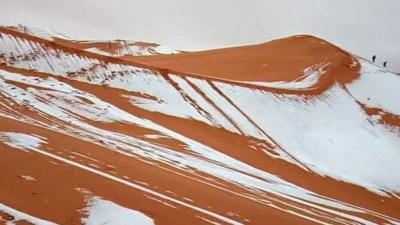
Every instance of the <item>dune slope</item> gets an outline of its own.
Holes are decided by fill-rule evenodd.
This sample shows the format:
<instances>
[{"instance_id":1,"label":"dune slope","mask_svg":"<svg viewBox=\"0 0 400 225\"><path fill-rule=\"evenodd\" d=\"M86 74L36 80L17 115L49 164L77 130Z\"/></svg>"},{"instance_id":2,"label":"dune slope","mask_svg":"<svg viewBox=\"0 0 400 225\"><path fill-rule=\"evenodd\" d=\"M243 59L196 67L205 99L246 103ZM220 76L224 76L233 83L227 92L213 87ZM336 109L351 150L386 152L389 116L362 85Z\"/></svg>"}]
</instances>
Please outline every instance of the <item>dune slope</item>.
<instances>
[{"instance_id":1,"label":"dune slope","mask_svg":"<svg viewBox=\"0 0 400 225\"><path fill-rule=\"evenodd\" d=\"M131 52L114 55L106 44L80 42L49 33L0 26L0 169L0 224L18 223L39 224L226 224L400 224L400 135L399 76L352 55L325 41L309 36L296 36L251 46L170 55L136 56ZM93 51L93 46L100 49L104 52Z\"/></svg>"}]
</instances>

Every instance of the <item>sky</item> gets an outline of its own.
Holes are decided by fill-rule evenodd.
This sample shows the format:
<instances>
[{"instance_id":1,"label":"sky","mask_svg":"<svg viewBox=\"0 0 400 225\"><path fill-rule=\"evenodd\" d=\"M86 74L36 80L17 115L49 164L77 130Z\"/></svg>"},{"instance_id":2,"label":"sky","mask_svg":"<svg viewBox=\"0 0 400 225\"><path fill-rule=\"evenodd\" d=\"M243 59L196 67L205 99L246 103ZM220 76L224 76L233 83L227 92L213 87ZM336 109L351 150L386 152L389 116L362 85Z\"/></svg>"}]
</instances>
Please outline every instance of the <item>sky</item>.
<instances>
[{"instance_id":1,"label":"sky","mask_svg":"<svg viewBox=\"0 0 400 225\"><path fill-rule=\"evenodd\" d=\"M0 25L11 25L22 24L39 28L51 29L77 39L99 39L103 40L114 39L125 39L160 43L176 49L185 50L200 50L260 43L270 40L298 34L308 34L320 37L352 53L368 59L377 54L377 64L381 65L383 61L388 61L388 67L395 72L400 72L400 0L246 0L132 0L0 0Z\"/></svg>"}]
</instances>

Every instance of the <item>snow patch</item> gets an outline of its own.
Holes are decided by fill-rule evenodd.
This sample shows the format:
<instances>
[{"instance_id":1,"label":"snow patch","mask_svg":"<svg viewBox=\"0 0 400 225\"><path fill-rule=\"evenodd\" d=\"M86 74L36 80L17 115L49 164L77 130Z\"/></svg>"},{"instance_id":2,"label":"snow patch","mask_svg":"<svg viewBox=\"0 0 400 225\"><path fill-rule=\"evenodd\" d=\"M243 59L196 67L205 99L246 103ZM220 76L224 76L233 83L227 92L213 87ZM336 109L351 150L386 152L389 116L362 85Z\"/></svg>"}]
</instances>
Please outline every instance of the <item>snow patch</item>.
<instances>
[{"instance_id":1,"label":"snow patch","mask_svg":"<svg viewBox=\"0 0 400 225\"><path fill-rule=\"evenodd\" d=\"M138 211L123 207L111 201L105 200L99 197L95 196L90 198L89 203L87 210L88 217L81 220L86 225L129 225L133 224L138 225L154 225L153 219Z\"/></svg>"},{"instance_id":2,"label":"snow patch","mask_svg":"<svg viewBox=\"0 0 400 225\"><path fill-rule=\"evenodd\" d=\"M241 83L245 83L252 84L267 87L275 88L288 89L294 90L301 89L309 89L316 85L317 84L320 77L326 72L325 68L330 64L328 63L320 63L313 66L311 66L305 69L304 72L303 76L300 77L292 81L287 82L285 81L271 82L251 81L243 82Z\"/></svg>"},{"instance_id":3,"label":"snow patch","mask_svg":"<svg viewBox=\"0 0 400 225\"><path fill-rule=\"evenodd\" d=\"M216 84L230 99L234 99L236 104L263 129L267 130L269 135L284 149L298 160L317 173L362 186L370 190L383 195L387 192L400 191L400 174L395 171L400 171L400 136L381 124L373 124L363 110L343 88L336 85L322 95L306 98L301 96L278 94L216 82Z\"/></svg>"},{"instance_id":4,"label":"snow patch","mask_svg":"<svg viewBox=\"0 0 400 225\"><path fill-rule=\"evenodd\" d=\"M6 225L10 225L17 224L13 222L20 220L24 220L36 225L56 225L56 223L55 223L38 218L27 214L23 212L19 211L1 203L0 204L0 211L4 212L14 217L14 219L5 223ZM2 221L0 216L0 222Z\"/></svg>"},{"instance_id":5,"label":"snow patch","mask_svg":"<svg viewBox=\"0 0 400 225\"><path fill-rule=\"evenodd\" d=\"M20 177L27 181L37 181L34 177L27 175L20 175Z\"/></svg>"},{"instance_id":6,"label":"snow patch","mask_svg":"<svg viewBox=\"0 0 400 225\"><path fill-rule=\"evenodd\" d=\"M20 24L21 25L10 27L10 28L18 31L24 33L34 36L49 40L53 40L53 38L58 38L68 40L72 39L62 34L50 29L43 29L32 27L25 26Z\"/></svg>"},{"instance_id":7,"label":"snow patch","mask_svg":"<svg viewBox=\"0 0 400 225\"><path fill-rule=\"evenodd\" d=\"M356 99L370 108L378 108L390 113L400 116L400 75L397 75L373 65L364 60L360 59L361 69L361 74L359 78L346 86L349 91Z\"/></svg>"},{"instance_id":8,"label":"snow patch","mask_svg":"<svg viewBox=\"0 0 400 225\"><path fill-rule=\"evenodd\" d=\"M45 143L44 138L27 134L22 133L8 132L0 132L0 141L9 146L13 148L25 151L32 150L37 150L40 146L41 144Z\"/></svg>"}]
</instances>

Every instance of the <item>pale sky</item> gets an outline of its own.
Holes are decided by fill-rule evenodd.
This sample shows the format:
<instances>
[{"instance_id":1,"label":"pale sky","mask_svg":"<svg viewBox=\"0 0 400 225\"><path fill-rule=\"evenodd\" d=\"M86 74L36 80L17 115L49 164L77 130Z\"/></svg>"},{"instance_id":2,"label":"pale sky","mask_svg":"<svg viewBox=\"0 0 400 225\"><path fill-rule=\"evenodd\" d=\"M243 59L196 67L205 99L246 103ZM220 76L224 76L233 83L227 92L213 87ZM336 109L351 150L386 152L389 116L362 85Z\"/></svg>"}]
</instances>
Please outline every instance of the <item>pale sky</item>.
<instances>
[{"instance_id":1,"label":"pale sky","mask_svg":"<svg viewBox=\"0 0 400 225\"><path fill-rule=\"evenodd\" d=\"M21 24L54 30L76 39L125 39L160 43L176 49L187 50L198 50L259 43L278 38L299 34L311 34L327 40L351 52L363 57L369 58L376 53L379 66L386 59L390 69L400 73L400 0L246 0L158 0L41 0L0 0L0 25L7 25Z\"/></svg>"}]
</instances>

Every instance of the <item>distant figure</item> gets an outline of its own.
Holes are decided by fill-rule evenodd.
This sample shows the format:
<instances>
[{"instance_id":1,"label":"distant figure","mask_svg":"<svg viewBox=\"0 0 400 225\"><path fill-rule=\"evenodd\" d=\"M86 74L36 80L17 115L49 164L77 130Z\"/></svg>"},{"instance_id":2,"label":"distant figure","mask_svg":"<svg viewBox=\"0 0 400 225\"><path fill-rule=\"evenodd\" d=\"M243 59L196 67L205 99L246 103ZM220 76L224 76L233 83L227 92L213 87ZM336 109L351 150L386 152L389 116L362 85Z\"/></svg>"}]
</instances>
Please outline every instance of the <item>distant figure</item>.
<instances>
[{"instance_id":1,"label":"distant figure","mask_svg":"<svg viewBox=\"0 0 400 225\"><path fill-rule=\"evenodd\" d=\"M374 63L376 59L376 55L373 55L372 60Z\"/></svg>"},{"instance_id":2,"label":"distant figure","mask_svg":"<svg viewBox=\"0 0 400 225\"><path fill-rule=\"evenodd\" d=\"M383 67L386 67L387 65L387 61L384 61L383 63Z\"/></svg>"}]
</instances>

